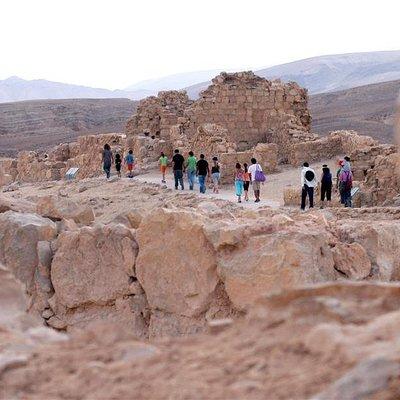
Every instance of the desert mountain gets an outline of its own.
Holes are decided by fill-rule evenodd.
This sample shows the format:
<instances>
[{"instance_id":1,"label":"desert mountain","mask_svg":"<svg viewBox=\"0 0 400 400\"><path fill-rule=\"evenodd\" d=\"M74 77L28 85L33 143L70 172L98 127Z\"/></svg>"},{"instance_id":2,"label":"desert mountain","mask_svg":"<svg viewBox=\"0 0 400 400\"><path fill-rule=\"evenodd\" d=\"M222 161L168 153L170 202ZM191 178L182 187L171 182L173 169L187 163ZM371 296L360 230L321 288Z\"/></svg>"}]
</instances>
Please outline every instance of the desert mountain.
<instances>
[{"instance_id":1,"label":"desert mountain","mask_svg":"<svg viewBox=\"0 0 400 400\"><path fill-rule=\"evenodd\" d=\"M360 133L371 136L383 142L389 143L393 141L393 129L396 101L400 92L400 80L393 81L361 86L331 93L324 93L310 96L309 104L312 117L312 127L313 131L321 134L325 134L333 130L348 129L356 130Z\"/></svg>"},{"instance_id":2,"label":"desert mountain","mask_svg":"<svg viewBox=\"0 0 400 400\"><path fill-rule=\"evenodd\" d=\"M255 71L257 75L270 79L274 79L279 78L286 82L291 81L295 81L300 85L308 89L310 94L329 92L370 84L400 79L400 51L386 51L382 52L374 52L332 55L315 57L275 66ZM198 83L186 88L189 97L196 98L200 91L204 90L209 84L209 82Z\"/></svg>"},{"instance_id":3,"label":"desert mountain","mask_svg":"<svg viewBox=\"0 0 400 400\"><path fill-rule=\"evenodd\" d=\"M309 90L310 94L330 92L370 84L400 79L400 51L386 51L384 52L374 52L332 55L315 57L261 69L255 71L257 75L270 79L279 78L286 82L295 81ZM17 77L13 77L0 81L0 102L6 102L39 99L90 98L128 98L134 100L141 99L151 95L155 95L161 90L176 90L183 89L187 90L189 97L194 99L198 97L199 92L207 88L211 79L219 73L221 69L174 74L156 79L145 80L131 85L123 90L112 90L60 83L40 79L28 81Z\"/></svg>"},{"instance_id":4,"label":"desert mountain","mask_svg":"<svg viewBox=\"0 0 400 400\"><path fill-rule=\"evenodd\" d=\"M13 155L22 150L43 149L64 142L74 141L78 136L91 133L122 132L126 121L132 114L136 106L136 102L126 99L114 99L75 99L53 100L41 100L5 103L0 104L0 155Z\"/></svg>"},{"instance_id":5,"label":"desert mountain","mask_svg":"<svg viewBox=\"0 0 400 400\"><path fill-rule=\"evenodd\" d=\"M111 90L56 82L41 79L35 80L25 80L15 76L4 80L0 80L0 103L5 102L45 99L51 99L102 98L128 98L134 100L144 98L154 93L146 90L125 91L119 90Z\"/></svg>"}]
</instances>

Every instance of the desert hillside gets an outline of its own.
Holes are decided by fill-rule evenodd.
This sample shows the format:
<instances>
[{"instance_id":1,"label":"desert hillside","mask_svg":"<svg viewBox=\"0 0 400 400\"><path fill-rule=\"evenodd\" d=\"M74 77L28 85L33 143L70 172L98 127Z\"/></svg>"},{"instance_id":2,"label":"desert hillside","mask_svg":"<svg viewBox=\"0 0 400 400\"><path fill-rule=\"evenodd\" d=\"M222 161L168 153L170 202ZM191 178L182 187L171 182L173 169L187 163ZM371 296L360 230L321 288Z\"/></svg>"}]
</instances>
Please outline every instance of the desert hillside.
<instances>
[{"instance_id":1,"label":"desert hillside","mask_svg":"<svg viewBox=\"0 0 400 400\"><path fill-rule=\"evenodd\" d=\"M348 129L355 130L362 134L369 135L383 142L389 143L393 141L393 126L396 103L400 90L400 80L367 85L336 92L319 94L310 96L309 103L310 110L312 117L312 127L313 131L321 134L325 134L333 130Z\"/></svg>"},{"instance_id":2,"label":"desert hillside","mask_svg":"<svg viewBox=\"0 0 400 400\"><path fill-rule=\"evenodd\" d=\"M7 103L0 104L0 155L15 155L19 150L42 149L64 142L72 141L81 135L92 133L121 132L127 119L135 111L135 102L125 99L68 99L64 100L42 100Z\"/></svg>"}]
</instances>

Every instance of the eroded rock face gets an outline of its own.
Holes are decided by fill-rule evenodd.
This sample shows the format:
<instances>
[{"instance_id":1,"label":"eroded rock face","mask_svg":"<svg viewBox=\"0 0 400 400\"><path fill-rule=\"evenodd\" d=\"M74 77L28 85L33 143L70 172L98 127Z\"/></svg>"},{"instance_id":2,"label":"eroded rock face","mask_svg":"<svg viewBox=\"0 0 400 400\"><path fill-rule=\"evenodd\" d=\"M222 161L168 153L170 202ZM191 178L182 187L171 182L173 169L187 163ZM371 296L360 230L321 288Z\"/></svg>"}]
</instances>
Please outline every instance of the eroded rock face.
<instances>
[{"instance_id":1,"label":"eroded rock face","mask_svg":"<svg viewBox=\"0 0 400 400\"><path fill-rule=\"evenodd\" d=\"M190 212L161 209L152 213L146 220L141 223L137 232L137 238L139 246L139 253L136 268L138 278L146 293L149 304L152 308L189 317L195 316L206 310L210 301L210 297L216 286L218 281L216 273L216 260L214 251L204 235L203 230L203 222L200 216Z\"/></svg>"},{"instance_id":2,"label":"eroded rock face","mask_svg":"<svg viewBox=\"0 0 400 400\"><path fill-rule=\"evenodd\" d=\"M218 261L218 272L224 283L228 296L237 308L243 309L250 305L260 296L280 289L293 287L304 284L327 281L336 279L333 256L328 243L327 235L320 231L298 229L294 231L290 230L278 232L276 228L270 233L250 236L245 243L234 248L220 251Z\"/></svg>"},{"instance_id":3,"label":"eroded rock face","mask_svg":"<svg viewBox=\"0 0 400 400\"><path fill-rule=\"evenodd\" d=\"M68 308L72 308L91 303L100 305L104 305L117 298L131 293L131 284L130 277L135 277L135 264L137 252L137 245L132 231L121 225L100 226L91 228L85 227L78 230L65 232L60 235L57 242L57 251L52 262L51 275L57 301Z\"/></svg>"},{"instance_id":4,"label":"eroded rock face","mask_svg":"<svg viewBox=\"0 0 400 400\"><path fill-rule=\"evenodd\" d=\"M56 237L57 231L56 226L51 220L39 216L35 214L24 213L20 213L12 211L8 211L0 215L0 262L4 264L20 281L24 283L30 293L33 289L34 275L39 262L37 247L39 241L51 241Z\"/></svg>"},{"instance_id":5,"label":"eroded rock face","mask_svg":"<svg viewBox=\"0 0 400 400\"><path fill-rule=\"evenodd\" d=\"M49 195L51 196L44 196L39 199L36 206L37 213L45 217L55 220L70 219L80 224L89 225L94 221L95 216L91 207L87 205L80 205L71 200Z\"/></svg>"},{"instance_id":6,"label":"eroded rock face","mask_svg":"<svg viewBox=\"0 0 400 400\"><path fill-rule=\"evenodd\" d=\"M338 228L339 235L342 240L350 243L355 242L362 246L365 250L369 258L372 265L372 274L382 280L400 280L400 223L397 221L371 221L367 224L360 222L351 221L341 224ZM353 268L358 268L356 264L353 264ZM360 255L364 260L366 258ZM355 256L353 251L353 257Z\"/></svg>"}]
</instances>

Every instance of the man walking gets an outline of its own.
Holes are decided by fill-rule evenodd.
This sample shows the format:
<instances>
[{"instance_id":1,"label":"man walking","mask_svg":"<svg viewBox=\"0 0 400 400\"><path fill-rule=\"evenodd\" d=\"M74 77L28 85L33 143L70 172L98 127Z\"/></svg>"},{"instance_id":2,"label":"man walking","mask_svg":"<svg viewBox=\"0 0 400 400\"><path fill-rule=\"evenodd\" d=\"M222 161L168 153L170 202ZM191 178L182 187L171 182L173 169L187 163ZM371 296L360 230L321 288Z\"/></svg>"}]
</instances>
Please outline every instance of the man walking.
<instances>
[{"instance_id":1,"label":"man walking","mask_svg":"<svg viewBox=\"0 0 400 400\"><path fill-rule=\"evenodd\" d=\"M309 208L313 208L314 204L314 189L317 184L317 181L315 171L309 167L309 163L305 162L302 169L301 174L301 184L302 188L301 201L301 210L305 211L306 199L308 195L309 201Z\"/></svg>"},{"instance_id":2,"label":"man walking","mask_svg":"<svg viewBox=\"0 0 400 400\"><path fill-rule=\"evenodd\" d=\"M260 202L260 191L261 181L257 179L257 174L263 173L261 166L256 162L258 161L254 158L251 159L251 164L248 168L248 173L250 174L251 182L253 189L256 203Z\"/></svg>"},{"instance_id":3,"label":"man walking","mask_svg":"<svg viewBox=\"0 0 400 400\"><path fill-rule=\"evenodd\" d=\"M172 159L173 165L173 170L175 182L175 188L177 191L178 187L178 182L180 185L182 190L184 190L183 175L184 157L180 154L178 149L176 149L174 153L175 153Z\"/></svg>"},{"instance_id":4,"label":"man walking","mask_svg":"<svg viewBox=\"0 0 400 400\"><path fill-rule=\"evenodd\" d=\"M200 159L197 163L196 168L197 166L196 173L197 177L198 175L200 189L200 193L205 193L206 191L206 181L207 175L209 175L210 174L209 165L205 158L204 154L200 154Z\"/></svg>"},{"instance_id":5,"label":"man walking","mask_svg":"<svg viewBox=\"0 0 400 400\"><path fill-rule=\"evenodd\" d=\"M194 155L193 151L189 151L189 156L186 162L187 178L188 176L189 188L189 189L193 191L196 174L197 164L197 160L195 156Z\"/></svg>"}]
</instances>

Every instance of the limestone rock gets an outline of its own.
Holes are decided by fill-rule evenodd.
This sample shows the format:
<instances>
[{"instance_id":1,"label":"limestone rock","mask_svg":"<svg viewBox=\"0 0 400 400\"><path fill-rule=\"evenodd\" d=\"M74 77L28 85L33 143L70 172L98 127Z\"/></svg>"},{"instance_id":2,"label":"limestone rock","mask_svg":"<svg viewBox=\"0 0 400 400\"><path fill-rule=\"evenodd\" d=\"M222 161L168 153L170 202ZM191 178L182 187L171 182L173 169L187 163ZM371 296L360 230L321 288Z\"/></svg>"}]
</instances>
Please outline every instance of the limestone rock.
<instances>
[{"instance_id":1,"label":"limestone rock","mask_svg":"<svg viewBox=\"0 0 400 400\"><path fill-rule=\"evenodd\" d=\"M50 195L41 197L37 203L37 213L41 215L55 220L70 219L74 220L77 223L88 225L93 222L95 217L92 209L90 206L80 205L71 200Z\"/></svg>"},{"instance_id":2,"label":"limestone rock","mask_svg":"<svg viewBox=\"0 0 400 400\"><path fill-rule=\"evenodd\" d=\"M137 232L137 238L139 246L139 253L136 266L137 276L146 293L149 304L151 308L190 317L197 315L206 309L210 301L210 296L217 284L218 279L216 273L216 258L213 248L208 242L203 231L203 223L201 217L191 212L162 209L157 209L141 223Z\"/></svg>"},{"instance_id":3,"label":"limestone rock","mask_svg":"<svg viewBox=\"0 0 400 400\"><path fill-rule=\"evenodd\" d=\"M283 288L289 288L299 285L310 283L321 282L335 279L333 255L327 243L327 236L322 232L316 232L309 229L298 229L294 231L283 231L277 232L272 235L261 235L249 237L246 244L231 250L219 253L218 266L218 273L225 285L225 289L230 299L238 309L244 309L255 301L259 296L273 292Z\"/></svg>"},{"instance_id":4,"label":"limestone rock","mask_svg":"<svg viewBox=\"0 0 400 400\"><path fill-rule=\"evenodd\" d=\"M349 244L339 243L334 247L333 251L335 266L335 268L345 274L349 278L358 280L366 278L370 274L371 270L371 262L365 250L361 245L357 243L353 243Z\"/></svg>"},{"instance_id":5,"label":"limestone rock","mask_svg":"<svg viewBox=\"0 0 400 400\"><path fill-rule=\"evenodd\" d=\"M104 304L118 297L130 293L129 276L135 276L135 264L137 252L137 245L131 230L121 225L99 225L94 227L84 227L78 230L64 232L58 237L57 251L53 259L51 270L51 277L58 302L69 308L73 308L87 303Z\"/></svg>"},{"instance_id":6,"label":"limestone rock","mask_svg":"<svg viewBox=\"0 0 400 400\"><path fill-rule=\"evenodd\" d=\"M6 211L13 211L29 213L34 213L35 211L35 204L27 200L23 199L11 198L0 195L0 213L2 213Z\"/></svg>"},{"instance_id":7,"label":"limestone rock","mask_svg":"<svg viewBox=\"0 0 400 400\"><path fill-rule=\"evenodd\" d=\"M32 289L34 274L39 262L37 246L39 241L49 241L55 238L57 233L56 225L51 220L39 216L35 214L19 213L12 211L8 211L0 215L0 261L22 282L27 286L28 290Z\"/></svg>"}]
</instances>

